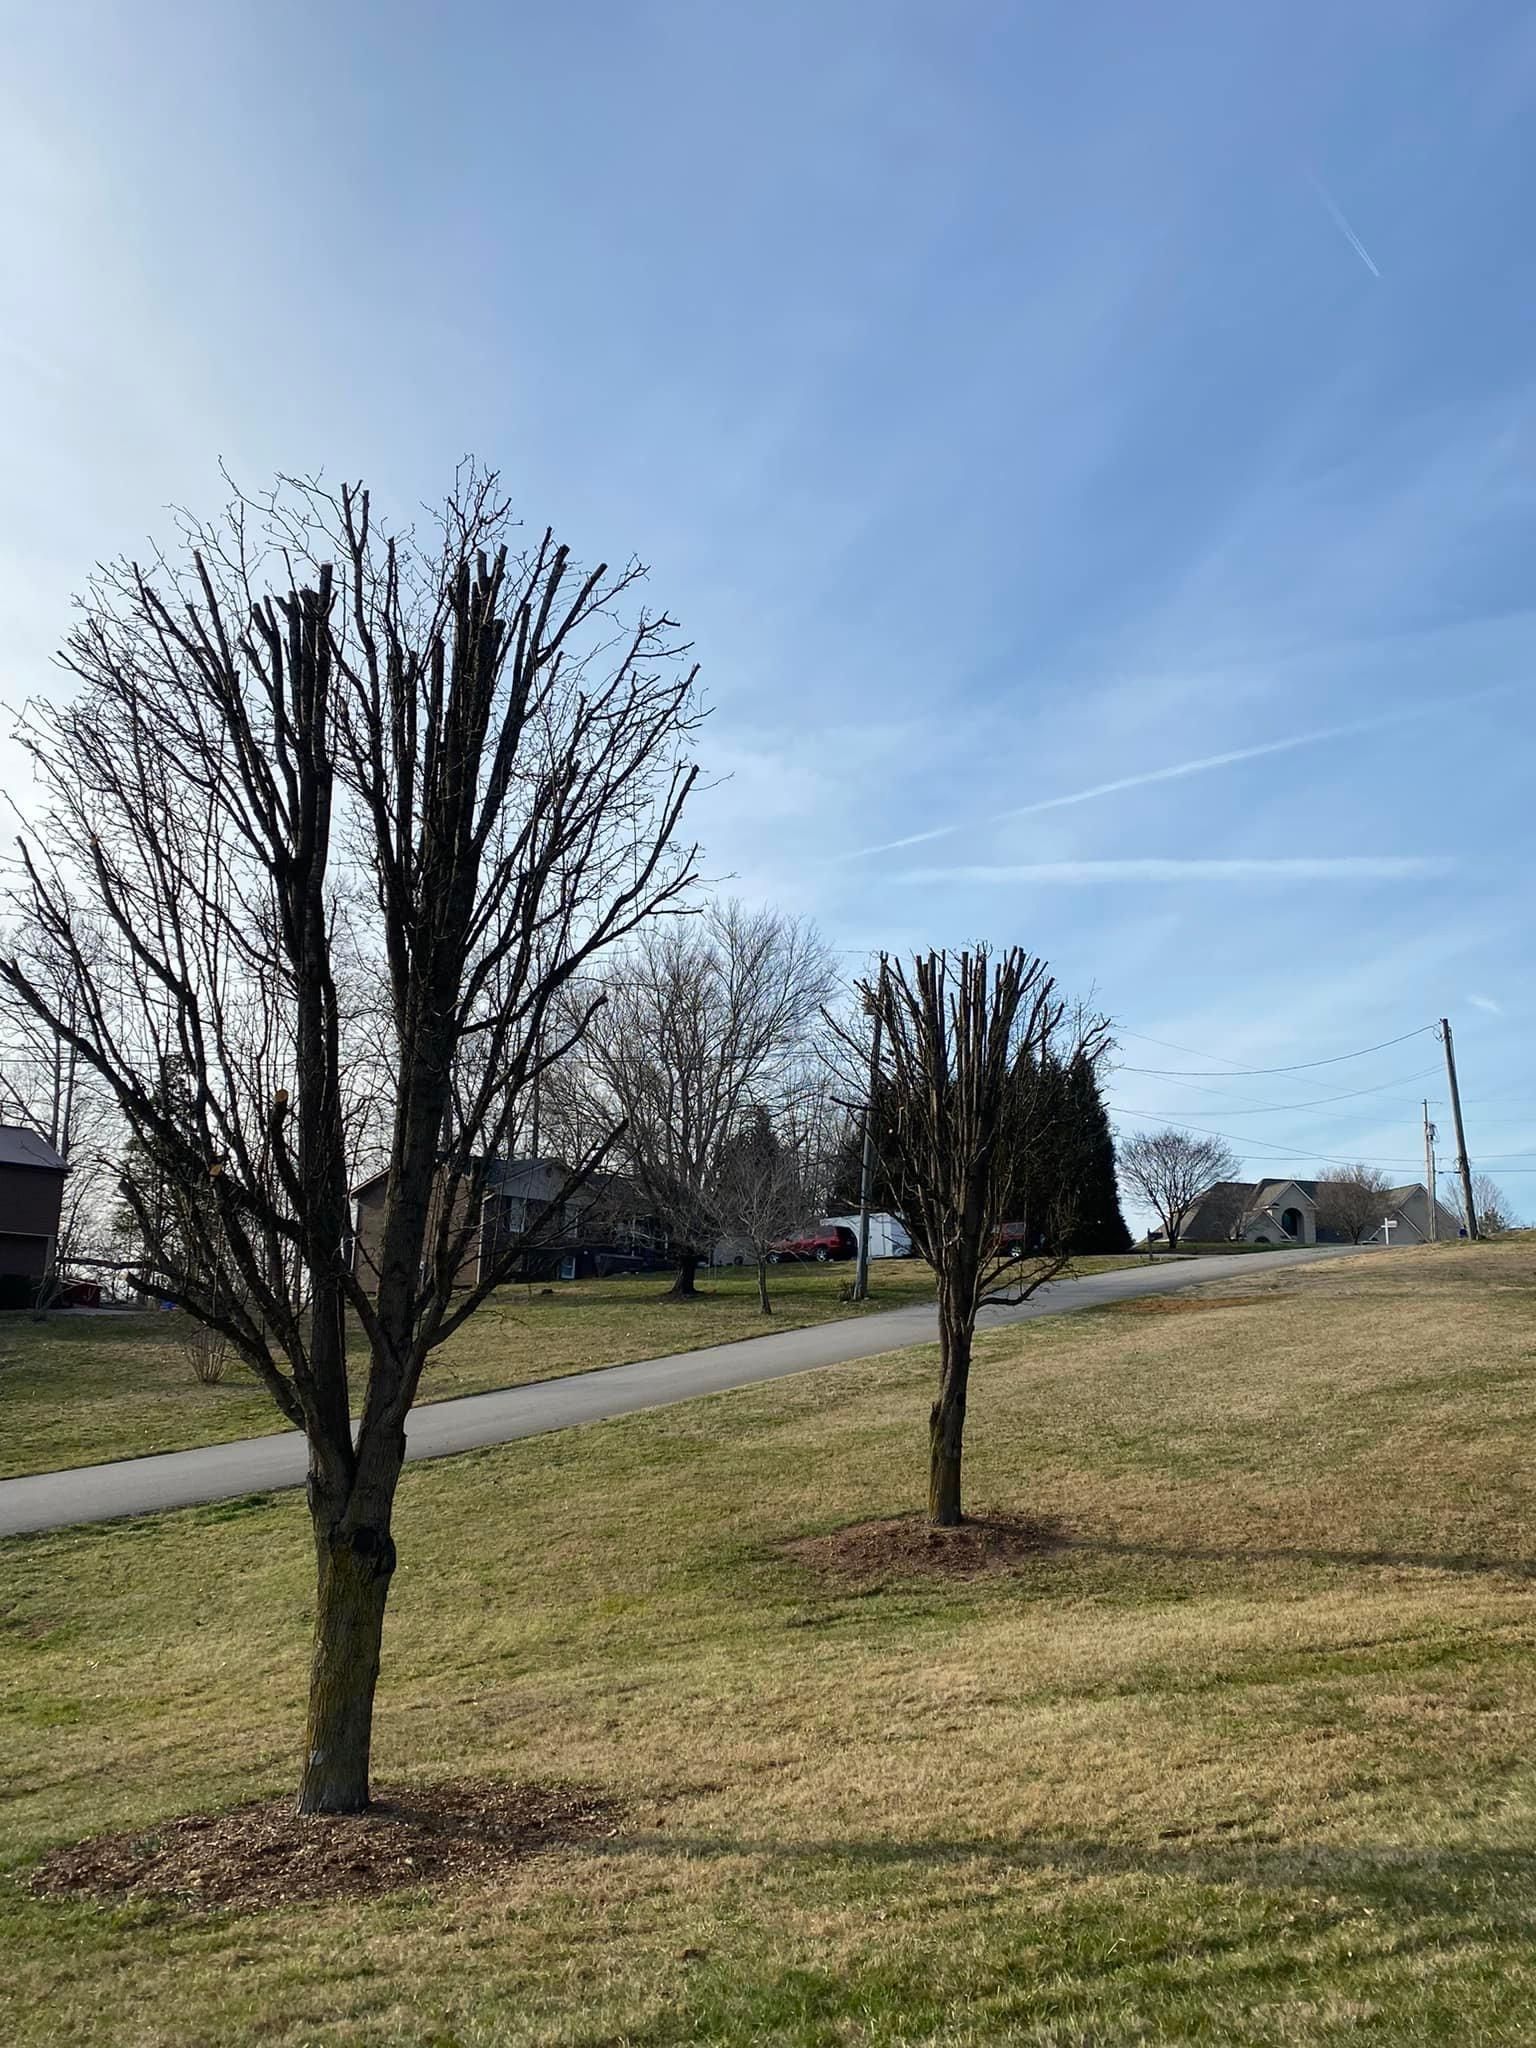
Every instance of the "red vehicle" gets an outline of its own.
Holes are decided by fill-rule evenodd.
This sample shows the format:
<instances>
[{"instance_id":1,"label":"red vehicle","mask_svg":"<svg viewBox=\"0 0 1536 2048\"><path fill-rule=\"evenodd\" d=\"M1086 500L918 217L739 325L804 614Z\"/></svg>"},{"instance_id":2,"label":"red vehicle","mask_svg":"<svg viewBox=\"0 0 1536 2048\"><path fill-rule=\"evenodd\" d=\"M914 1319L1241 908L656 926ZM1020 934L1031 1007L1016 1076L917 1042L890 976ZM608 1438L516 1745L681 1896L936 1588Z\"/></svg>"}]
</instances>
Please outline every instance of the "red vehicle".
<instances>
[{"instance_id":1,"label":"red vehicle","mask_svg":"<svg viewBox=\"0 0 1536 2048\"><path fill-rule=\"evenodd\" d=\"M779 1241L769 1250L770 1263L779 1263L789 1260L813 1260L818 1263L856 1258L858 1250L858 1240L854 1231L845 1226L823 1226L799 1236Z\"/></svg>"}]
</instances>

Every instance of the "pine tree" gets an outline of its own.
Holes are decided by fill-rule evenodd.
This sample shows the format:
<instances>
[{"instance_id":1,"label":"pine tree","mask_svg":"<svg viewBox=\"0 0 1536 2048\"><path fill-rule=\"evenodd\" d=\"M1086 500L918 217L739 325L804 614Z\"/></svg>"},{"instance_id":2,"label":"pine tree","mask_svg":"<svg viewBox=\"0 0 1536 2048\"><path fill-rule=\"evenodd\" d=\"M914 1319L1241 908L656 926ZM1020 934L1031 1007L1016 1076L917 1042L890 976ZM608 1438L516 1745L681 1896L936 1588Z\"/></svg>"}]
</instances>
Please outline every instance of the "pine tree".
<instances>
[{"instance_id":1,"label":"pine tree","mask_svg":"<svg viewBox=\"0 0 1536 2048\"><path fill-rule=\"evenodd\" d=\"M1080 1054L1067 1069L1065 1088L1077 1162L1076 1218L1072 1241L1074 1251L1082 1255L1115 1255L1130 1251L1133 1242L1120 1207L1113 1138L1099 1088L1096 1063Z\"/></svg>"}]
</instances>

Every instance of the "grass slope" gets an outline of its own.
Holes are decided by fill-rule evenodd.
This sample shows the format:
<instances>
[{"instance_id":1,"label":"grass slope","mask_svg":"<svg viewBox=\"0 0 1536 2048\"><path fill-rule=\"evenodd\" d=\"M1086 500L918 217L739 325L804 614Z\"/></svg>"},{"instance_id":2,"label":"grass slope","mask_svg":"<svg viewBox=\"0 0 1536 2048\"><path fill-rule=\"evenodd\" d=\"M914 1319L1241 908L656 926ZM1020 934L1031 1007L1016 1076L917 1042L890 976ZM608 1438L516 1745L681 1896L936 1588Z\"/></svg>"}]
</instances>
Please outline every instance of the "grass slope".
<instances>
[{"instance_id":1,"label":"grass slope","mask_svg":"<svg viewBox=\"0 0 1536 2048\"><path fill-rule=\"evenodd\" d=\"M915 1351L406 1471L378 1731L377 1774L422 1782L472 1772L600 1784L631 1804L620 1839L539 1856L496 1883L254 1913L33 1900L22 1872L46 1844L281 1790L295 1781L312 1565L296 1497L15 1542L0 1549L0 2005L9 2043L292 2048L669 2048L669 2044L983 2044L1506 2042L1536 2040L1532 1553L1536 1245L1377 1254L1219 1286L1234 1306L1083 1314L984 1338L972 1393L971 1501L1058 1517L1064 1541L1017 1575L847 1593L784 1557L783 1540L908 1507L919 1499L933 1355Z\"/></svg>"}]
</instances>

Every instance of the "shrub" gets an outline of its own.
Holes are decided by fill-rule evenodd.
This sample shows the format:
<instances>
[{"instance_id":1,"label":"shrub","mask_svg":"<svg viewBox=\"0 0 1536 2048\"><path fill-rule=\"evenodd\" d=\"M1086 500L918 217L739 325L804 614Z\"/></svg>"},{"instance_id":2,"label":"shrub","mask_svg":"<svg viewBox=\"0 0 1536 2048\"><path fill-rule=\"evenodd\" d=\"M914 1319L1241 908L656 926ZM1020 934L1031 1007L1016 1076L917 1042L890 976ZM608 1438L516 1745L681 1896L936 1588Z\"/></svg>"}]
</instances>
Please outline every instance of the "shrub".
<instances>
[{"instance_id":1,"label":"shrub","mask_svg":"<svg viewBox=\"0 0 1536 2048\"><path fill-rule=\"evenodd\" d=\"M228 1338L199 1324L189 1322L181 1334L181 1342L196 1382L206 1386L219 1385L223 1380L230 1364L231 1350Z\"/></svg>"}]
</instances>

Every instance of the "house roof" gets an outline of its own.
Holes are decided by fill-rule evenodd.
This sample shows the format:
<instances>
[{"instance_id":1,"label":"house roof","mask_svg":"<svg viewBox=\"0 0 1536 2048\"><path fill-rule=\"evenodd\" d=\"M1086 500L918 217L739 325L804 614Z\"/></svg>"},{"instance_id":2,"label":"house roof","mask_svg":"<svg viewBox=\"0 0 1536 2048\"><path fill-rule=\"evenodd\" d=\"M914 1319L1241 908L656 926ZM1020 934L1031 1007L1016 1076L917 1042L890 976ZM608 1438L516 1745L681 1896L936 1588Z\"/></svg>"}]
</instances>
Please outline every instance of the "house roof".
<instances>
[{"instance_id":1,"label":"house roof","mask_svg":"<svg viewBox=\"0 0 1536 2048\"><path fill-rule=\"evenodd\" d=\"M1287 1189L1294 1189L1315 1205L1318 1199L1318 1182L1287 1177L1259 1183L1254 1192L1252 1205L1256 1208L1266 1208L1272 1206Z\"/></svg>"},{"instance_id":2,"label":"house roof","mask_svg":"<svg viewBox=\"0 0 1536 2048\"><path fill-rule=\"evenodd\" d=\"M546 1157L508 1159L492 1162L487 1179L487 1193L493 1190L538 1194L552 1183L556 1186L562 1184L572 1170L564 1161ZM387 1181L389 1171L385 1167L352 1187L351 1193L354 1200L362 1197ZM606 1177L593 1175L589 1184L595 1184Z\"/></svg>"},{"instance_id":3,"label":"house roof","mask_svg":"<svg viewBox=\"0 0 1536 2048\"><path fill-rule=\"evenodd\" d=\"M0 1124L0 1165L31 1167L60 1172L68 1171L67 1163L49 1142L32 1129L21 1125Z\"/></svg>"}]
</instances>

